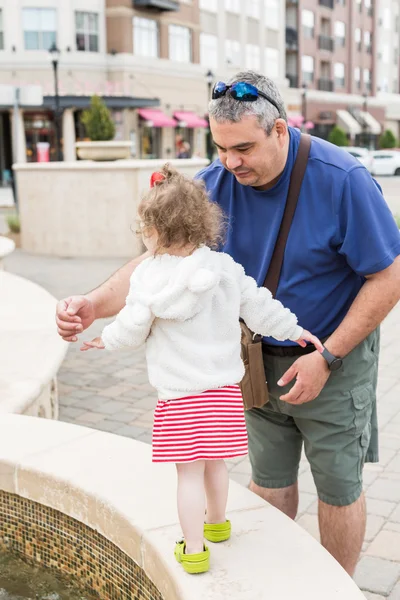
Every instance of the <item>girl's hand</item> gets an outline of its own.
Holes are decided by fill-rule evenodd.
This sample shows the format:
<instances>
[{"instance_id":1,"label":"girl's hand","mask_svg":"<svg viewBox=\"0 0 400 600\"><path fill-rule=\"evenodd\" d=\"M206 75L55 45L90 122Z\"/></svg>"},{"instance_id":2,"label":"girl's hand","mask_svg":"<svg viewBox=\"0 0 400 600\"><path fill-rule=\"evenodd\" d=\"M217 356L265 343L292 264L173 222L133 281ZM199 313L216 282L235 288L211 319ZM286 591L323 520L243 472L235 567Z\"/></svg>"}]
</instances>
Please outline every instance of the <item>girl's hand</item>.
<instances>
[{"instance_id":1,"label":"girl's hand","mask_svg":"<svg viewBox=\"0 0 400 600\"><path fill-rule=\"evenodd\" d=\"M86 351L92 349L104 349L105 347L101 337L96 337L91 341L87 342L83 342L83 344L80 349L82 351Z\"/></svg>"},{"instance_id":2,"label":"girl's hand","mask_svg":"<svg viewBox=\"0 0 400 600\"><path fill-rule=\"evenodd\" d=\"M320 340L315 336L308 331L304 329L303 330L302 334L299 339L295 340L301 347L306 347L306 343L307 341L312 343L320 353L322 353L324 349L324 348Z\"/></svg>"}]
</instances>

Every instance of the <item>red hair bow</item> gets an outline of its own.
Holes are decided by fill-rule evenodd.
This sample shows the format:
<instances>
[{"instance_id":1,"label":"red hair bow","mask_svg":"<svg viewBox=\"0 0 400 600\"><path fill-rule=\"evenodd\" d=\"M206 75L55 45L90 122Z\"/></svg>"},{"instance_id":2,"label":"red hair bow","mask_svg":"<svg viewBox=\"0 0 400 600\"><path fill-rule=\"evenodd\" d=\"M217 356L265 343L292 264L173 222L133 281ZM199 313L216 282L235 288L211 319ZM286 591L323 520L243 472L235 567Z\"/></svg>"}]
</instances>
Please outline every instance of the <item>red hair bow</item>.
<instances>
[{"instance_id":1,"label":"red hair bow","mask_svg":"<svg viewBox=\"0 0 400 600\"><path fill-rule=\"evenodd\" d=\"M165 176L161 173L159 172L155 172L151 175L150 182L150 187L152 188L156 185L160 184L161 182L165 180Z\"/></svg>"}]
</instances>

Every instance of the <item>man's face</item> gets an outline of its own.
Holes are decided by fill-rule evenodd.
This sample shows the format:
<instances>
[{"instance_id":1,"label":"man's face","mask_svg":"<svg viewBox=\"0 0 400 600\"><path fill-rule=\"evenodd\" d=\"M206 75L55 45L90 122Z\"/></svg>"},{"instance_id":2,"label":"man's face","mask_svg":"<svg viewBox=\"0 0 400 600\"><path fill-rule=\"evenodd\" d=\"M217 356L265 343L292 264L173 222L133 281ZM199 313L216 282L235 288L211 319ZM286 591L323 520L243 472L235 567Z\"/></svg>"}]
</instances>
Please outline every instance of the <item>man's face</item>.
<instances>
[{"instance_id":1,"label":"man's face","mask_svg":"<svg viewBox=\"0 0 400 600\"><path fill-rule=\"evenodd\" d=\"M243 185L267 189L275 182L282 172L286 163L288 142L289 136L286 125L283 120L278 119L269 137L258 123L256 115L245 116L239 123L226 122L218 123L210 117L210 126L214 142L217 148L219 157L222 163L227 170L234 174L238 182Z\"/></svg>"}]
</instances>

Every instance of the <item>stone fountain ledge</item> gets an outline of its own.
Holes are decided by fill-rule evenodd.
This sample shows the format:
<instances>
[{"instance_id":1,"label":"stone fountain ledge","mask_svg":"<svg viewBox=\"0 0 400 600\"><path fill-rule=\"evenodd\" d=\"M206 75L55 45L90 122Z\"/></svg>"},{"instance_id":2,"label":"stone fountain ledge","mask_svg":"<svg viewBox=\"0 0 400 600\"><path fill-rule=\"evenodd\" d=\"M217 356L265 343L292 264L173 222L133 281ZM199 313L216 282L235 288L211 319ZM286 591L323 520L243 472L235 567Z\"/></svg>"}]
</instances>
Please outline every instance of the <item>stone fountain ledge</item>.
<instances>
[{"instance_id":1,"label":"stone fountain ledge","mask_svg":"<svg viewBox=\"0 0 400 600\"><path fill-rule=\"evenodd\" d=\"M233 534L229 543L211 545L211 568L207 574L196 576L187 575L173 557L174 542L180 537L176 506L176 479L174 465L152 464L150 446L135 440L70 424L17 415L5 414L0 418L0 490L64 513L100 534L138 564L166 600L264 600L362 600L364 596L352 580L335 561L309 534L288 518L240 485L231 482L228 517L232 520Z\"/></svg>"},{"instance_id":2,"label":"stone fountain ledge","mask_svg":"<svg viewBox=\"0 0 400 600\"><path fill-rule=\"evenodd\" d=\"M67 351L67 343L63 342L57 333L54 319L56 299L41 287L28 280L0 270L0 420L4 419L4 413L17 413L52 418L58 418L58 405L56 375Z\"/></svg>"}]
</instances>

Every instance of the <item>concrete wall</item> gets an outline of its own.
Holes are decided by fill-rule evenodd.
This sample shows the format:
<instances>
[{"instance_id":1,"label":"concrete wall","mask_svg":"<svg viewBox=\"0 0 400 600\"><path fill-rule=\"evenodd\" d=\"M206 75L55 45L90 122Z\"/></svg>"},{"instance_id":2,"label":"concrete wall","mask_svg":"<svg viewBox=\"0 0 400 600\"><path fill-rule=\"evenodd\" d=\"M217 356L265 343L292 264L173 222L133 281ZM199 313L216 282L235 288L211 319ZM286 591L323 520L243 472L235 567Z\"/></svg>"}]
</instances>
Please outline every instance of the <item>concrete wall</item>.
<instances>
[{"instance_id":1,"label":"concrete wall","mask_svg":"<svg viewBox=\"0 0 400 600\"><path fill-rule=\"evenodd\" d=\"M19 195L21 226L21 245L24 250L37 254L73 257L135 257L143 251L141 241L131 229L135 230L135 217L142 192L148 189L151 174L162 167L164 160L124 160L112 162L81 161L69 163L36 163L15 165ZM182 173L192 177L209 162L204 159L170 160Z\"/></svg>"}]
</instances>

